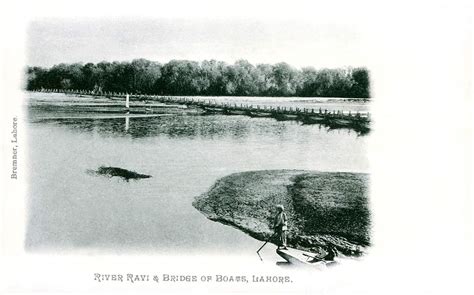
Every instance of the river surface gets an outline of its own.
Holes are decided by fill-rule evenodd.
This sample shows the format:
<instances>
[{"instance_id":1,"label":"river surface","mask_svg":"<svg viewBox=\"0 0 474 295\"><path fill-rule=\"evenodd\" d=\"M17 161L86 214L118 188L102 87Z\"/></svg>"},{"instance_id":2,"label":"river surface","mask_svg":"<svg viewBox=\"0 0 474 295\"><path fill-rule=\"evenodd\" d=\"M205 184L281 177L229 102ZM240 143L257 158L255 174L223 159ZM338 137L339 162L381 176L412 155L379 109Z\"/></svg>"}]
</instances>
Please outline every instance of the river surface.
<instances>
[{"instance_id":1,"label":"river surface","mask_svg":"<svg viewBox=\"0 0 474 295\"><path fill-rule=\"evenodd\" d=\"M39 93L28 93L29 103L28 133L29 167L28 220L26 246L29 251L103 251L109 253L132 253L189 254L206 253L254 255L262 243L232 227L208 220L191 205L195 197L207 191L217 179L236 172L272 169L300 169L330 171L368 172L367 136L358 136L355 132L341 129L331 131L317 125L304 125L291 121L279 122L269 118L251 118L244 116L209 115L205 116L176 114L151 117L108 117L93 113L71 116L38 107L43 104L55 104L54 95ZM95 170L101 166L119 167L149 175L153 178L127 181L90 174L87 170ZM81 100L63 96L63 100ZM279 98L265 99L275 103Z\"/></svg>"}]
</instances>

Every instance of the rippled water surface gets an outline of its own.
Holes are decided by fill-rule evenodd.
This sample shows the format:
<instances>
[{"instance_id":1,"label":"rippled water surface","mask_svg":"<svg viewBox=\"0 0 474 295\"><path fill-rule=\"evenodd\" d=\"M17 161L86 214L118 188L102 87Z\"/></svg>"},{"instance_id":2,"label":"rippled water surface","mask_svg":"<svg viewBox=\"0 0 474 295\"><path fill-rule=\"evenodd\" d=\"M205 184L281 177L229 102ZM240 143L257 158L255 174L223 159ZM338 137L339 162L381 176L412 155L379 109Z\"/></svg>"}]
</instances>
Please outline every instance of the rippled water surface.
<instances>
[{"instance_id":1,"label":"rippled water surface","mask_svg":"<svg viewBox=\"0 0 474 295\"><path fill-rule=\"evenodd\" d=\"M61 250L96 249L115 252L151 251L161 253L245 253L254 255L261 243L233 228L208 220L192 206L193 198L210 188L217 179L232 173L253 170L278 169L306 169L310 170L368 172L366 137L347 130L330 131L317 125L304 125L291 121L279 122L269 118L251 118L244 116L166 114L150 117L103 116L99 114L67 115L37 107L40 103L55 104L46 94L33 94L29 109L28 136L29 144L30 184L28 197L29 211L26 245L29 250ZM126 181L87 173L101 166L119 167L153 176L148 179Z\"/></svg>"}]
</instances>

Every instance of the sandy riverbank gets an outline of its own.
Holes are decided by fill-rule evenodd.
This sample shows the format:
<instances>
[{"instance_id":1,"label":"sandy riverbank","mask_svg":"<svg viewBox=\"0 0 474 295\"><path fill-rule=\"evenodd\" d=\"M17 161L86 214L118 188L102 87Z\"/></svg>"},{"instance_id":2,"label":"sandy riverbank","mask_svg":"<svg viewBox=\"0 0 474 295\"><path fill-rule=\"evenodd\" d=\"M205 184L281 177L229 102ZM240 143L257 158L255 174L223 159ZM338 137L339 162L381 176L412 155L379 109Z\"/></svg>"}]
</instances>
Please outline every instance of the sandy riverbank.
<instances>
[{"instance_id":1,"label":"sandy riverbank","mask_svg":"<svg viewBox=\"0 0 474 295\"><path fill-rule=\"evenodd\" d=\"M233 226L262 241L271 237L273 233L271 226L275 212L275 204L281 204L285 206L289 221L288 244L293 247L304 250L315 251L331 246L346 255L361 255L370 243L369 231L370 223L370 212L368 206L368 175L360 173L326 172L320 172L296 170L269 170L267 171L256 171L233 174L218 180L210 190L195 199L193 205L210 219Z\"/></svg>"}]
</instances>

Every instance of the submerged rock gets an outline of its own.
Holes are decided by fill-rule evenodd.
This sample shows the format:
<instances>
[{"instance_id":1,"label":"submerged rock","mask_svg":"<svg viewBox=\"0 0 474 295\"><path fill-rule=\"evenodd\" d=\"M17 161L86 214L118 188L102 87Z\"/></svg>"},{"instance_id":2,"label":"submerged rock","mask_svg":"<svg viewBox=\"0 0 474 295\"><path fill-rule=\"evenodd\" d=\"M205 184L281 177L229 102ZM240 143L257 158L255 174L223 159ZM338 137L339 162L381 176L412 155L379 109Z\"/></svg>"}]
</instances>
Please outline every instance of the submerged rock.
<instances>
[{"instance_id":1,"label":"submerged rock","mask_svg":"<svg viewBox=\"0 0 474 295\"><path fill-rule=\"evenodd\" d=\"M136 172L121 168L115 167L109 167L101 166L95 171L91 171L94 173L98 175L106 176L111 177L119 177L127 181L131 179L133 179L151 178L151 176L150 175L142 174Z\"/></svg>"},{"instance_id":2,"label":"submerged rock","mask_svg":"<svg viewBox=\"0 0 474 295\"><path fill-rule=\"evenodd\" d=\"M196 198L193 205L210 219L216 221L233 226L262 241L270 239L274 233L271 227L276 210L275 205L282 204L288 217L288 245L298 249L318 252L333 248L346 255L360 255L370 243L370 212L368 206L368 175L359 173L325 172L319 172L296 170L275 170L271 171L258 171L233 174L218 180L208 192Z\"/></svg>"}]
</instances>

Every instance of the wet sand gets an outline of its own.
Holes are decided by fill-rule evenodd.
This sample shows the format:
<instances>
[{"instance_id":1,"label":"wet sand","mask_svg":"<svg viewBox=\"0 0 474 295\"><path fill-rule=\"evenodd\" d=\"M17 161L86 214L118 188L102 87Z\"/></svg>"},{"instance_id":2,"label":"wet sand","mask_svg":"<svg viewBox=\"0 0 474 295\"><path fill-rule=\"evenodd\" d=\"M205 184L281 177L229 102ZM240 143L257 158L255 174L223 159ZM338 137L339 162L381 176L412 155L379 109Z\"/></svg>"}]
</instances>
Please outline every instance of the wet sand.
<instances>
[{"instance_id":1,"label":"wet sand","mask_svg":"<svg viewBox=\"0 0 474 295\"><path fill-rule=\"evenodd\" d=\"M346 255L355 256L361 255L370 244L369 230L370 226L370 212L368 206L368 175L363 173L329 172L319 172L299 170L266 170L232 174L217 181L208 192L196 198L193 205L207 217L212 220L235 227L262 241L269 239L276 242L272 237L273 233L271 226L276 211L275 204L283 204L289 220L288 245L298 249L310 251L319 251L323 248L331 247Z\"/></svg>"}]
</instances>

